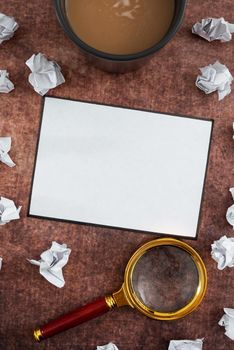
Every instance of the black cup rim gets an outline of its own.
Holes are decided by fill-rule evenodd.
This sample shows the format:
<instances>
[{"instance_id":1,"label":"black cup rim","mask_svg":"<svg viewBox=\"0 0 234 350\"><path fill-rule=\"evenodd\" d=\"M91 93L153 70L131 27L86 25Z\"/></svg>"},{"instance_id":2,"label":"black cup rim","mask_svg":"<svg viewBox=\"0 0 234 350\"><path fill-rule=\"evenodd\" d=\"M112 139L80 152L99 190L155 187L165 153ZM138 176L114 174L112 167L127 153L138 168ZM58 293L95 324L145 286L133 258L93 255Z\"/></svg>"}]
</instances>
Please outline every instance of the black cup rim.
<instances>
[{"instance_id":1,"label":"black cup rim","mask_svg":"<svg viewBox=\"0 0 234 350\"><path fill-rule=\"evenodd\" d=\"M64 31L71 40L84 51L96 57L110 61L118 62L125 61L132 61L136 60L150 56L167 44L173 37L176 34L182 23L186 5L187 0L179 0L179 8L175 16L175 18L166 35L157 43L153 46L143 51L137 53L124 55L106 53L96 49L90 46L80 39L73 31L66 17L62 7L62 0L54 0L54 4L56 13L58 20Z\"/></svg>"}]
</instances>

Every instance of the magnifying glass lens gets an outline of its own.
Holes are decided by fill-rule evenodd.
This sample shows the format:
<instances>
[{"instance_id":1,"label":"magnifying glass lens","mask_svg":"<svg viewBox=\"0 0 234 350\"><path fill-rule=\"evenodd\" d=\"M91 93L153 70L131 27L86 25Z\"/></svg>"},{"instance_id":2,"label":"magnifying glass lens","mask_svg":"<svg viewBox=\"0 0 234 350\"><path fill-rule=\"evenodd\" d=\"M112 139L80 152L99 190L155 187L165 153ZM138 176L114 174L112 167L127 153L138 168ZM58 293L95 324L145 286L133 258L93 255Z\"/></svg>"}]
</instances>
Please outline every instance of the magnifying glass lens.
<instances>
[{"instance_id":1,"label":"magnifying glass lens","mask_svg":"<svg viewBox=\"0 0 234 350\"><path fill-rule=\"evenodd\" d=\"M131 281L133 291L137 299L148 308L154 311L165 313L175 312L186 306L191 301L195 295L199 284L199 274L195 263L191 255L184 250L174 246L167 245L157 246L146 251L137 262L133 270Z\"/></svg>"}]
</instances>

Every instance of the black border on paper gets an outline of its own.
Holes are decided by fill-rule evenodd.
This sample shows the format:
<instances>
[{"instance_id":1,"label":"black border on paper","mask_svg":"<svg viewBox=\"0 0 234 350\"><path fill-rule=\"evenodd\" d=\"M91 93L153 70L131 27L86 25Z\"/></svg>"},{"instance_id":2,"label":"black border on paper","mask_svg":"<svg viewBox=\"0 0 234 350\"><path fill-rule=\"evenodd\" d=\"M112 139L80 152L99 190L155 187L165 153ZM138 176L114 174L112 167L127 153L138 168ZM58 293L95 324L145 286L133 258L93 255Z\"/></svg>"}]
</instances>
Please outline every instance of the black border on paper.
<instances>
[{"instance_id":1,"label":"black border on paper","mask_svg":"<svg viewBox=\"0 0 234 350\"><path fill-rule=\"evenodd\" d=\"M30 193L27 215L29 217L41 219L57 221L69 223L73 223L84 225L91 225L97 227L118 229L133 232L154 234L170 236L176 238L188 239L193 240L197 240L198 236L199 226L200 228L202 206L204 195L205 185L207 177L209 158L210 158L211 142L213 133L214 121L213 119L208 119L200 117L188 116L176 114L161 112L154 111L145 109L132 108L124 106L107 104L95 101L91 101L79 100L68 98L52 96L47 96L43 97L41 111L39 130L35 156ZM206 164L205 174L203 183L202 194L200 203L199 214L197 224L196 233L195 237L185 236L181 236L173 234L169 234L161 232L157 232L145 231L134 229L114 226L98 224L93 223L76 221L64 219L49 217L42 216L31 214L30 215L30 211L32 196L34 179L36 168L37 159L41 132L45 102L46 98L50 98L66 100L85 103L90 104L103 105L109 107L113 107L117 108L134 110L152 113L153 114L157 113L159 114L192 119L208 121L211 122L211 129L209 145Z\"/></svg>"}]
</instances>

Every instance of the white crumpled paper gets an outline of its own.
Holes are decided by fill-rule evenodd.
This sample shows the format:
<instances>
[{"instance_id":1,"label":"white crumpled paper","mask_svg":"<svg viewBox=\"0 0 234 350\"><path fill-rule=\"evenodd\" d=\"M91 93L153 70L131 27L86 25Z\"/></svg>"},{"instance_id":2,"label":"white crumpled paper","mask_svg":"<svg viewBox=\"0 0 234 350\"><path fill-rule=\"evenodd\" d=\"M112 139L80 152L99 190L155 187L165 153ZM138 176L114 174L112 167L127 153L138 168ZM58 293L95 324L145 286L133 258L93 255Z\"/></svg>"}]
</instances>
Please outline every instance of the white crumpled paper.
<instances>
[{"instance_id":1,"label":"white crumpled paper","mask_svg":"<svg viewBox=\"0 0 234 350\"><path fill-rule=\"evenodd\" d=\"M218 270L222 270L226 267L233 267L234 265L234 237L228 238L226 236L222 236L219 240L215 241L214 242L211 246L212 249L211 254L212 258L218 263Z\"/></svg>"},{"instance_id":2,"label":"white crumpled paper","mask_svg":"<svg viewBox=\"0 0 234 350\"><path fill-rule=\"evenodd\" d=\"M111 342L107 344L102 346L97 346L96 350L118 350L117 346L115 344Z\"/></svg>"},{"instance_id":3,"label":"white crumpled paper","mask_svg":"<svg viewBox=\"0 0 234 350\"><path fill-rule=\"evenodd\" d=\"M231 85L233 78L230 72L226 66L217 61L213 64L211 64L207 66L200 68L200 70L202 74L197 76L196 82L196 86L200 89L207 94L209 94L216 91L218 92L218 99L221 100L231 92Z\"/></svg>"},{"instance_id":4,"label":"white crumpled paper","mask_svg":"<svg viewBox=\"0 0 234 350\"><path fill-rule=\"evenodd\" d=\"M234 201L234 188L230 188L229 190L232 196L232 197Z\"/></svg>"},{"instance_id":5,"label":"white crumpled paper","mask_svg":"<svg viewBox=\"0 0 234 350\"><path fill-rule=\"evenodd\" d=\"M3 260L1 256L0 259L0 271L2 267L2 265Z\"/></svg>"},{"instance_id":6,"label":"white crumpled paper","mask_svg":"<svg viewBox=\"0 0 234 350\"><path fill-rule=\"evenodd\" d=\"M31 72L28 79L30 84L31 84L36 92L43 96L51 89L56 87L61 84L65 82L65 80L61 72L60 66L54 61L49 61L43 53L37 53L39 54L34 54L26 61L26 65L30 68Z\"/></svg>"},{"instance_id":7,"label":"white crumpled paper","mask_svg":"<svg viewBox=\"0 0 234 350\"><path fill-rule=\"evenodd\" d=\"M13 201L4 197L1 197L0 202L0 225L3 225L10 222L11 220L15 220L20 218L19 214L21 209L21 206L17 209Z\"/></svg>"},{"instance_id":8,"label":"white crumpled paper","mask_svg":"<svg viewBox=\"0 0 234 350\"><path fill-rule=\"evenodd\" d=\"M14 33L18 28L19 27L18 24L13 17L8 16L2 13L0 13L0 43L1 45L3 41L8 40L14 35Z\"/></svg>"},{"instance_id":9,"label":"white crumpled paper","mask_svg":"<svg viewBox=\"0 0 234 350\"><path fill-rule=\"evenodd\" d=\"M234 204L228 208L226 214L226 218L229 224L233 226L233 230L234 228Z\"/></svg>"},{"instance_id":10,"label":"white crumpled paper","mask_svg":"<svg viewBox=\"0 0 234 350\"><path fill-rule=\"evenodd\" d=\"M233 226L233 230L234 228L234 204L228 208L226 214L226 218L229 224ZM233 200L234 200L234 188L230 188L229 191L231 192Z\"/></svg>"},{"instance_id":11,"label":"white crumpled paper","mask_svg":"<svg viewBox=\"0 0 234 350\"><path fill-rule=\"evenodd\" d=\"M14 167L15 165L15 164L12 160L8 154L11 148L11 137L0 137L0 161L5 164L9 166L10 167Z\"/></svg>"},{"instance_id":12,"label":"white crumpled paper","mask_svg":"<svg viewBox=\"0 0 234 350\"><path fill-rule=\"evenodd\" d=\"M230 308L224 308L225 315L224 313L223 317L220 320L218 324L225 327L225 335L231 339L232 340L234 340L234 309Z\"/></svg>"},{"instance_id":13,"label":"white crumpled paper","mask_svg":"<svg viewBox=\"0 0 234 350\"><path fill-rule=\"evenodd\" d=\"M197 339L195 340L171 340L169 346L168 350L202 350L203 344L203 339Z\"/></svg>"},{"instance_id":14,"label":"white crumpled paper","mask_svg":"<svg viewBox=\"0 0 234 350\"><path fill-rule=\"evenodd\" d=\"M219 40L222 42L227 42L231 40L232 38L232 33L234 33L234 24L231 24L224 20L226 19L222 18L206 18L201 20L201 22L197 22L192 28L192 34L196 34L210 42L215 40Z\"/></svg>"},{"instance_id":15,"label":"white crumpled paper","mask_svg":"<svg viewBox=\"0 0 234 350\"><path fill-rule=\"evenodd\" d=\"M39 261L27 259L32 264L40 267L39 271L42 276L52 284L59 288L63 287L65 283L62 271L62 269L67 263L72 249L67 248L67 244L60 244L54 241L53 241L50 249L46 250L40 255L41 259Z\"/></svg>"},{"instance_id":16,"label":"white crumpled paper","mask_svg":"<svg viewBox=\"0 0 234 350\"><path fill-rule=\"evenodd\" d=\"M7 93L11 92L14 88L14 84L9 80L9 72L8 74L7 70L0 70L0 93Z\"/></svg>"},{"instance_id":17,"label":"white crumpled paper","mask_svg":"<svg viewBox=\"0 0 234 350\"><path fill-rule=\"evenodd\" d=\"M223 99L226 96L230 94L231 90L231 85L233 78L233 77L226 66L217 61L213 64L209 64L209 65L202 68L200 68L200 70L202 74L197 76L196 85L198 88L207 94L209 94L215 91L218 91L219 101Z\"/></svg>"}]
</instances>

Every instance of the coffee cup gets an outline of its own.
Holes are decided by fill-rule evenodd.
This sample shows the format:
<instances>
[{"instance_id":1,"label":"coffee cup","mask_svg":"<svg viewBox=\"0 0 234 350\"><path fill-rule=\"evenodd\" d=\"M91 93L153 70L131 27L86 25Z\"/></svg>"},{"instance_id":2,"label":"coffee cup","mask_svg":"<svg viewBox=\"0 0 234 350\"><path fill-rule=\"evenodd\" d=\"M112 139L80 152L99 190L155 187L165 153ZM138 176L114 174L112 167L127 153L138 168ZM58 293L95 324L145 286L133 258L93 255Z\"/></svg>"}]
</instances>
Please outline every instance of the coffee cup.
<instances>
[{"instance_id":1,"label":"coffee cup","mask_svg":"<svg viewBox=\"0 0 234 350\"><path fill-rule=\"evenodd\" d=\"M54 0L55 8L58 19L63 29L70 39L77 45L94 65L106 71L118 73L122 73L138 69L154 56L155 53L166 45L174 36L178 30L182 22L187 0L107 0L90 1L84 0Z\"/></svg>"}]
</instances>

